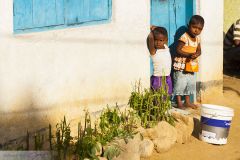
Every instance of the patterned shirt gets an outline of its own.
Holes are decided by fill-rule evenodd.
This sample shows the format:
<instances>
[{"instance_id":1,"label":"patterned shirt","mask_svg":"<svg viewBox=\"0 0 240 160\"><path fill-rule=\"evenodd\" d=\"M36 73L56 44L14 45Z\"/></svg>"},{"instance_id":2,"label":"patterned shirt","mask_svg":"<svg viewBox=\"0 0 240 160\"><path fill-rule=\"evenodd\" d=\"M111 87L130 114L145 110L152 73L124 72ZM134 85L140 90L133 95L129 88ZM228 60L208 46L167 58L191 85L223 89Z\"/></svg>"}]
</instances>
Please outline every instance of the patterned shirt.
<instances>
[{"instance_id":1,"label":"patterned shirt","mask_svg":"<svg viewBox=\"0 0 240 160\"><path fill-rule=\"evenodd\" d=\"M194 38L191 38L186 31L180 38L179 41L181 41L185 43L185 44L182 49L182 51L186 52L187 53L196 53L197 48L199 43L200 43L200 37L198 36ZM181 71L183 71L185 68L185 66L187 58L180 55L178 53L174 59L174 63L173 64L174 70Z\"/></svg>"},{"instance_id":2,"label":"patterned shirt","mask_svg":"<svg viewBox=\"0 0 240 160\"><path fill-rule=\"evenodd\" d=\"M238 20L231 26L226 35L224 39L224 50L227 50L233 47L234 47L234 40L240 40L240 19Z\"/></svg>"}]
</instances>

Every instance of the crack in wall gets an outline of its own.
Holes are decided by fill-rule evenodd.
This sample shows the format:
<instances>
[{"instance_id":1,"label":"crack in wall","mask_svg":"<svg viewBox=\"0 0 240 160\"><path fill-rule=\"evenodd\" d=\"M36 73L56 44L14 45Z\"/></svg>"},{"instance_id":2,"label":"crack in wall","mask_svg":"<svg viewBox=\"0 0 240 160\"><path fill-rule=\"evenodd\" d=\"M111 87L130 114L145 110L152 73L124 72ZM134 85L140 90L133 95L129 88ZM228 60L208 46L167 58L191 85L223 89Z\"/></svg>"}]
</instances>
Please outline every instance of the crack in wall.
<instances>
[{"instance_id":1,"label":"crack in wall","mask_svg":"<svg viewBox=\"0 0 240 160\"><path fill-rule=\"evenodd\" d=\"M177 21L176 20L177 16L176 13L177 15L176 6L176 0L174 0L173 5L174 17L175 29L177 29Z\"/></svg>"}]
</instances>

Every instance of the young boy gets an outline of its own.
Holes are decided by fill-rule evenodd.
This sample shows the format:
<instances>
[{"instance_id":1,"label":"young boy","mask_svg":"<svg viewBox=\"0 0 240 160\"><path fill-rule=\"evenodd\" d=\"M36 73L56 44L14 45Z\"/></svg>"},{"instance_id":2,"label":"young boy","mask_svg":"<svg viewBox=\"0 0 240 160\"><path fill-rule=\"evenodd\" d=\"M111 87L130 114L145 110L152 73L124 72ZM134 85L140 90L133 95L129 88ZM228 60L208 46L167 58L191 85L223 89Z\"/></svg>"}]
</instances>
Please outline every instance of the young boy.
<instances>
[{"instance_id":1,"label":"young boy","mask_svg":"<svg viewBox=\"0 0 240 160\"><path fill-rule=\"evenodd\" d=\"M201 51L200 40L199 36L204 26L204 18L198 15L193 15L190 20L188 27L188 31L183 34L178 41L177 47L176 50L177 53L175 58L174 59L174 63L173 65L174 69L174 73L173 77L174 81L174 95L176 95L177 105L178 108L182 109L191 108L195 109L198 107L197 106L191 103L190 100L190 95L195 93L196 91L196 80L193 73L198 71L198 66L197 57L201 56ZM185 95L185 105L182 104L181 97Z\"/></svg>"},{"instance_id":2,"label":"young boy","mask_svg":"<svg viewBox=\"0 0 240 160\"><path fill-rule=\"evenodd\" d=\"M171 95L172 93L172 83L170 75L171 69L171 61L172 63L171 57L168 46L167 47L168 39L168 35L167 30L163 27L154 27L148 36L147 40L147 44L150 54L153 64L153 74L151 77L151 89L154 90L158 90L161 86L162 79L164 78L166 79L166 83L168 87L168 94Z\"/></svg>"}]
</instances>

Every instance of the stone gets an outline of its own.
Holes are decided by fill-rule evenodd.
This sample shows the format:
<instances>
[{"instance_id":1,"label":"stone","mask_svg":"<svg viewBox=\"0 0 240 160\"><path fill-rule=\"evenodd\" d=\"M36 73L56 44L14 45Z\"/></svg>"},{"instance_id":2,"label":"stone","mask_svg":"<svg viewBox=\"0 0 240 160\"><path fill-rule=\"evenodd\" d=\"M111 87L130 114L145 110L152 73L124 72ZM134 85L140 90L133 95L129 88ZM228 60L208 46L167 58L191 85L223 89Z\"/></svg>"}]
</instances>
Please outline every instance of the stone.
<instances>
[{"instance_id":1,"label":"stone","mask_svg":"<svg viewBox=\"0 0 240 160\"><path fill-rule=\"evenodd\" d=\"M141 159L142 158L146 158L151 156L153 152L154 148L154 146L153 142L149 139L144 139L140 144L139 149Z\"/></svg>"},{"instance_id":2,"label":"stone","mask_svg":"<svg viewBox=\"0 0 240 160\"><path fill-rule=\"evenodd\" d=\"M141 141L141 137L140 133L139 133L135 135L133 139L128 139L128 143L125 143L125 141L121 139L121 140L118 141L118 145L119 144L121 149L123 150L119 156L112 159L115 160L140 160L140 156L139 147L142 140Z\"/></svg>"},{"instance_id":3,"label":"stone","mask_svg":"<svg viewBox=\"0 0 240 160\"><path fill-rule=\"evenodd\" d=\"M174 118L182 121L187 125L193 125L194 124L193 121L193 116L190 115L186 115L176 111L172 111L171 114Z\"/></svg>"},{"instance_id":4,"label":"stone","mask_svg":"<svg viewBox=\"0 0 240 160\"><path fill-rule=\"evenodd\" d=\"M156 150L158 153L162 153L168 151L175 143L176 142L172 143L174 142L169 139L165 138L159 138L154 140L153 139L154 146Z\"/></svg>"},{"instance_id":5,"label":"stone","mask_svg":"<svg viewBox=\"0 0 240 160\"><path fill-rule=\"evenodd\" d=\"M174 144L175 143L177 138L177 132L175 128L171 125L168 123L164 121L159 122L154 128L152 128L146 129L147 135L151 140L153 140L161 138L161 139L164 138L171 140Z\"/></svg>"},{"instance_id":6,"label":"stone","mask_svg":"<svg viewBox=\"0 0 240 160\"><path fill-rule=\"evenodd\" d=\"M185 115L179 112L175 111L174 111L170 113L172 114L172 115L176 120L177 118L177 122L175 122L175 127L177 131L177 143L184 144L182 143L186 143L190 140L194 127L194 123L193 116L189 115Z\"/></svg>"},{"instance_id":7,"label":"stone","mask_svg":"<svg viewBox=\"0 0 240 160\"><path fill-rule=\"evenodd\" d=\"M148 137L153 141L155 149L156 149L158 153L164 152L168 150L176 143L177 139L177 132L176 128L165 121L161 121L153 128L146 129L146 137Z\"/></svg>"}]
</instances>

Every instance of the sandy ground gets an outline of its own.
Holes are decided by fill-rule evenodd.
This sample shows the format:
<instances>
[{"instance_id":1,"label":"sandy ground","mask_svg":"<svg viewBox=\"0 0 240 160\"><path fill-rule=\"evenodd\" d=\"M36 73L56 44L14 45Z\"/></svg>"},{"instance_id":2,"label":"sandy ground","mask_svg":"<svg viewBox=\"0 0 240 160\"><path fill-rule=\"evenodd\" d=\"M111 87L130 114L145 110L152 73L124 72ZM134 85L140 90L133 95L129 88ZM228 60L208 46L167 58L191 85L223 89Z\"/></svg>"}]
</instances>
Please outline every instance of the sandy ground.
<instances>
[{"instance_id":1,"label":"sandy ground","mask_svg":"<svg viewBox=\"0 0 240 160\"><path fill-rule=\"evenodd\" d=\"M159 154L160 153L154 153L152 157L144 160L240 160L240 103L240 81L239 77L237 78L230 77L225 75L224 78L224 92L223 96L212 96L205 102L208 103L215 104L230 107L234 109L234 115L231 126L228 138L228 143L225 145L214 145L203 142L198 139L196 135L192 135L190 142L183 144L177 144L172 148L168 152Z\"/></svg>"}]
</instances>

